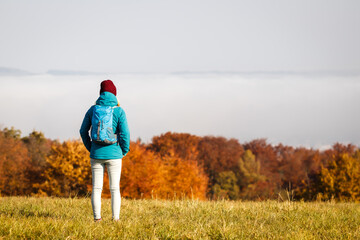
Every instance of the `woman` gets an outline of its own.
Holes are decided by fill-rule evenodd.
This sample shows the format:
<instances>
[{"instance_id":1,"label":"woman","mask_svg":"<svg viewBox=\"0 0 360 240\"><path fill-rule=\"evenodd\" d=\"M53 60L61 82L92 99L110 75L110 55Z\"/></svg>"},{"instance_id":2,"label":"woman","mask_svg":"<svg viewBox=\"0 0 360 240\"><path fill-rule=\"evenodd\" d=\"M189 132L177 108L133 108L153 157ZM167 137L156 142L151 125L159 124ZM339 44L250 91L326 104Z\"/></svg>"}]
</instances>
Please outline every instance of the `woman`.
<instances>
[{"instance_id":1,"label":"woman","mask_svg":"<svg viewBox=\"0 0 360 240\"><path fill-rule=\"evenodd\" d=\"M95 105L90 108L86 113L80 129L80 135L85 146L90 153L91 166L92 172L92 191L91 200L95 222L101 221L101 197L104 171L106 166L108 171L111 195L112 217L116 222L119 219L121 200L119 185L120 181L122 160L129 150L130 139L126 116L124 111L118 104L116 96L116 88L111 80L105 80L101 82L100 96L97 100ZM108 124L108 127L104 129L105 124ZM91 136L88 134L91 128Z\"/></svg>"}]
</instances>

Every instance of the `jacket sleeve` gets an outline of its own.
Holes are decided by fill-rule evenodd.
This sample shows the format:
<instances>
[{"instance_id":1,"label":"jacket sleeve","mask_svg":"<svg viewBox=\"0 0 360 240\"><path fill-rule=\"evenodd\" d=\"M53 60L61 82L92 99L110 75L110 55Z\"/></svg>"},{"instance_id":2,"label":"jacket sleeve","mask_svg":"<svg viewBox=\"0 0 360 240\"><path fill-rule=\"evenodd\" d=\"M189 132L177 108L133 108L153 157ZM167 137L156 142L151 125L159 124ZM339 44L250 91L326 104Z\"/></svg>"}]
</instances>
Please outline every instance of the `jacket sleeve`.
<instances>
[{"instance_id":1,"label":"jacket sleeve","mask_svg":"<svg viewBox=\"0 0 360 240\"><path fill-rule=\"evenodd\" d=\"M120 111L120 115L118 128L119 136L119 143L124 156L129 152L130 140L130 134L127 121L126 115L124 111L122 111L124 110Z\"/></svg>"},{"instance_id":2,"label":"jacket sleeve","mask_svg":"<svg viewBox=\"0 0 360 240\"><path fill-rule=\"evenodd\" d=\"M89 131L91 127L92 107L86 112L86 113L81 126L80 130L80 134L83 142L88 151L90 152L91 148L91 141L89 133Z\"/></svg>"}]
</instances>

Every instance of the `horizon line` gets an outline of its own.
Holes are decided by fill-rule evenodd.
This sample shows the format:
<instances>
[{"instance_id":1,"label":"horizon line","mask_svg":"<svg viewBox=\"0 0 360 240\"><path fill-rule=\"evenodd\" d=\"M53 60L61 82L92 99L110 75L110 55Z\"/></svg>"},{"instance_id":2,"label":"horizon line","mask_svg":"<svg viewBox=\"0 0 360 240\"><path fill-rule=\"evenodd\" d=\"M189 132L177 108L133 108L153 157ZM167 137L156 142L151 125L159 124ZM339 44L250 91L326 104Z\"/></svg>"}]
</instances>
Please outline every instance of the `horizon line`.
<instances>
[{"instance_id":1,"label":"horizon line","mask_svg":"<svg viewBox=\"0 0 360 240\"><path fill-rule=\"evenodd\" d=\"M262 75L266 75L279 76L283 75L306 76L348 76L346 77L355 76L360 76L360 70L306 70L302 71L288 70L255 70L237 71L215 70L193 71L189 70L177 71L164 71L158 72L140 71L118 72L96 72L81 70L72 70L54 69L50 69L45 72L32 72L16 68L0 67L0 76L16 76L39 75L44 75L46 74L56 76L67 76L98 75L107 75L112 74L116 75L129 74L145 74L149 75L154 74L182 75L203 75L207 74L218 75L245 75L249 76Z\"/></svg>"}]
</instances>

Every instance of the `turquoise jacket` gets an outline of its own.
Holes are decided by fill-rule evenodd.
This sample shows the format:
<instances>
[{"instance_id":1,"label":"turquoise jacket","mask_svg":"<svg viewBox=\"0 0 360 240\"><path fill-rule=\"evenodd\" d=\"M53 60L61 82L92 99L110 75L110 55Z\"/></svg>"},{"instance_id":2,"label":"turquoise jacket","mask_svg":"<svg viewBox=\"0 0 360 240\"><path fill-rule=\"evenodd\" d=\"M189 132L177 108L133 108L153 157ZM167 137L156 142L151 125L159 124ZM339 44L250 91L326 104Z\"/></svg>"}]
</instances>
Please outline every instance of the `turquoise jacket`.
<instances>
[{"instance_id":1,"label":"turquoise jacket","mask_svg":"<svg viewBox=\"0 0 360 240\"><path fill-rule=\"evenodd\" d=\"M129 149L130 141L130 136L126 116L124 110L120 107L115 107L113 114L113 130L115 134L117 134L118 139L118 143L110 145L100 145L93 142L91 140L89 133L91 126L91 122L93 111L94 106L92 106L86 113L80 129L80 134L83 142L85 146L90 153L90 158L97 159L120 159L128 153ZM116 96L109 92L103 92L97 100L95 105L113 106L117 106L118 102Z\"/></svg>"}]
</instances>

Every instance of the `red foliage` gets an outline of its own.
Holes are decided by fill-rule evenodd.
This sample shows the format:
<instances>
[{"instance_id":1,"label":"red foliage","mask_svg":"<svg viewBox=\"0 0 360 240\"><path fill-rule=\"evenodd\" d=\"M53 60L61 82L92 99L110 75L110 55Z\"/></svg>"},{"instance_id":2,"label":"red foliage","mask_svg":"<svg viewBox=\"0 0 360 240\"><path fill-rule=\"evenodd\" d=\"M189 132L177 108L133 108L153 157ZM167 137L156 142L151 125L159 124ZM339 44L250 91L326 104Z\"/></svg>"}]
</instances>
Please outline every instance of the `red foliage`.
<instances>
[{"instance_id":1,"label":"red foliage","mask_svg":"<svg viewBox=\"0 0 360 240\"><path fill-rule=\"evenodd\" d=\"M260 161L261 167L260 174L265 176L266 178L265 182L262 182L263 187L268 191L260 194L266 197L273 197L276 192L281 189L282 184L280 172L280 161L274 147L267 143L265 139L257 139L243 145L246 150L249 149L255 155L257 160Z\"/></svg>"},{"instance_id":2,"label":"red foliage","mask_svg":"<svg viewBox=\"0 0 360 240\"><path fill-rule=\"evenodd\" d=\"M243 148L236 139L232 139L228 140L222 137L216 137L206 136L201 139L199 143L198 149L199 153L197 157L197 161L203 166L205 171L208 175L210 179L209 184L214 184L217 176L220 172L229 171L238 172L238 162L244 152Z\"/></svg>"},{"instance_id":3,"label":"red foliage","mask_svg":"<svg viewBox=\"0 0 360 240\"><path fill-rule=\"evenodd\" d=\"M274 146L267 143L265 139L258 139L241 145L238 140L211 136L201 137L185 133L174 133L168 132L159 136L155 136L149 145L131 142L130 151L123 159L120 189L123 197L134 198L196 198L203 199L226 193L230 199L242 198L247 199L261 199L274 198L283 189L295 191L295 198L314 199L323 189L319 188L319 179L325 180L338 179L334 167L334 162L342 159L345 166L352 159L358 161L360 153L359 148L351 144L345 145L338 143L334 144L332 148L323 152L317 150L280 145ZM89 155L82 143L77 141L55 142L45 138L42 133L34 131L27 137L20 139L21 132L13 128L9 129L0 129L0 193L4 195L25 195L46 193L47 195L68 196L70 192L85 194L91 190L91 176ZM108 176L105 171L103 197L110 197ZM340 172L346 177L350 171L349 167L343 167ZM343 182L342 189L351 184L342 178ZM244 154L244 150L250 150L251 155ZM355 190L351 189L351 194L358 194ZM346 158L340 159L339 156L349 156Z\"/></svg>"},{"instance_id":4,"label":"red foliage","mask_svg":"<svg viewBox=\"0 0 360 240\"><path fill-rule=\"evenodd\" d=\"M26 177L26 172L30 165L30 160L27 149L19 138L10 135L3 131L0 131L0 194L9 195L25 195L30 194L29 190L31 185L30 181Z\"/></svg>"}]
</instances>

